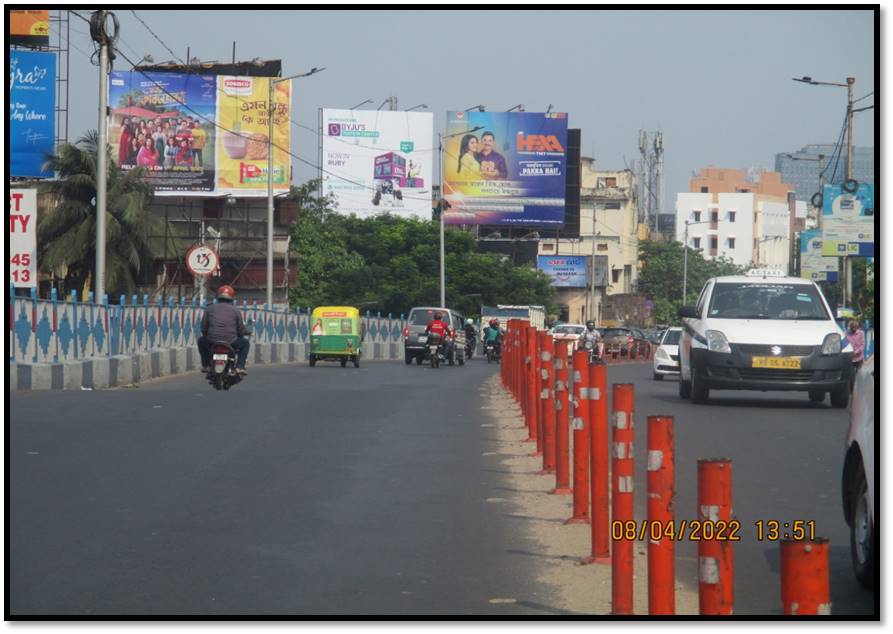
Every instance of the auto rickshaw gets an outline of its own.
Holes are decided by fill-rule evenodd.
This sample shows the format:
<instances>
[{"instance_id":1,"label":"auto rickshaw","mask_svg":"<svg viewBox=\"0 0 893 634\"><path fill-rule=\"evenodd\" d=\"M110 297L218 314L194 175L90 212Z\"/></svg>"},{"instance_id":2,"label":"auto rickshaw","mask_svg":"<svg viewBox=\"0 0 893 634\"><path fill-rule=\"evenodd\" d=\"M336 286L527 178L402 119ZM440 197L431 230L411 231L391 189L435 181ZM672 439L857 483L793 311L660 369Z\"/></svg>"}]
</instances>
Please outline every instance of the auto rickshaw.
<instances>
[{"instance_id":1,"label":"auto rickshaw","mask_svg":"<svg viewBox=\"0 0 893 634\"><path fill-rule=\"evenodd\" d=\"M340 361L342 367L346 367L347 361L352 361L355 367L359 368L362 351L362 341L359 310L353 307L333 306L314 308L311 317L311 327L309 365L313 368L318 360Z\"/></svg>"}]
</instances>

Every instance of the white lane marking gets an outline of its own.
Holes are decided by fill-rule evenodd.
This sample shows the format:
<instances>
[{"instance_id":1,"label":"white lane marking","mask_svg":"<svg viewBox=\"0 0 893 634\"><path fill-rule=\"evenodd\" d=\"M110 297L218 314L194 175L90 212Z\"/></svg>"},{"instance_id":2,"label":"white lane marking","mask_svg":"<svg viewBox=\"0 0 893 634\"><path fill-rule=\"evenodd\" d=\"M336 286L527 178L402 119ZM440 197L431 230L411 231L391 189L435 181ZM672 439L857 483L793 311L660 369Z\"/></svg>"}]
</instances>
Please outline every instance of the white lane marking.
<instances>
[{"instance_id":1,"label":"white lane marking","mask_svg":"<svg viewBox=\"0 0 893 634\"><path fill-rule=\"evenodd\" d=\"M511 598L493 598L489 600L489 604L513 604L517 603L517 599Z\"/></svg>"}]
</instances>

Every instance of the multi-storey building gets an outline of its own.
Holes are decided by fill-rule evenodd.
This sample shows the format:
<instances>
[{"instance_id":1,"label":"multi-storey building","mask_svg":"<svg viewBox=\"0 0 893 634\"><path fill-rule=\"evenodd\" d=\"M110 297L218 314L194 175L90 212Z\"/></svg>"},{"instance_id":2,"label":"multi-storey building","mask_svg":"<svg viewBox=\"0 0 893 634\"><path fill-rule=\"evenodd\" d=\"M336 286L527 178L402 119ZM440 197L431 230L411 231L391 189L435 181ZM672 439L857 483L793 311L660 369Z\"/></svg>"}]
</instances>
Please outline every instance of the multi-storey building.
<instances>
[{"instance_id":1,"label":"multi-storey building","mask_svg":"<svg viewBox=\"0 0 893 634\"><path fill-rule=\"evenodd\" d=\"M783 182L791 184L795 188L797 200L809 201L814 193L819 192L819 155L824 156L825 184L841 184L846 178L846 168L847 150L844 144L838 157L835 153L836 146L831 144L810 144L797 151L778 153L775 158L775 171L780 173ZM854 180L874 185L874 147L854 147L852 167Z\"/></svg>"}]
</instances>

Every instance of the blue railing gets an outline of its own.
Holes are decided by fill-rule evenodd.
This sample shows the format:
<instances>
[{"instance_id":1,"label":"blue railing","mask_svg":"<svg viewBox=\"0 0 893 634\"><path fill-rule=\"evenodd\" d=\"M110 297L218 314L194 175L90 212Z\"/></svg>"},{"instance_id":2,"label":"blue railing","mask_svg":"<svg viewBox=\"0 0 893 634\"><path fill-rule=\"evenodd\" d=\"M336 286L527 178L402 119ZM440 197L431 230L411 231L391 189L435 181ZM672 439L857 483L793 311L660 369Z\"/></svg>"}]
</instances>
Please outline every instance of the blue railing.
<instances>
[{"instance_id":1,"label":"blue railing","mask_svg":"<svg viewBox=\"0 0 893 634\"><path fill-rule=\"evenodd\" d=\"M52 363L77 359L128 354L147 351L154 348L182 348L196 345L205 303L169 300L165 305L160 299L151 304L147 295L120 296L117 305L110 303L107 295L101 303L96 303L91 292L87 302L79 302L75 290L68 299L59 299L54 288L49 299L38 298L33 288L29 297L16 296L15 287L10 285L10 302L9 362L36 363ZM309 336L311 308L290 311L269 309L264 305L242 301L238 305L256 343L307 343ZM406 323L403 314L398 318L367 312L361 319L361 326L365 335L364 344L400 343Z\"/></svg>"}]
</instances>

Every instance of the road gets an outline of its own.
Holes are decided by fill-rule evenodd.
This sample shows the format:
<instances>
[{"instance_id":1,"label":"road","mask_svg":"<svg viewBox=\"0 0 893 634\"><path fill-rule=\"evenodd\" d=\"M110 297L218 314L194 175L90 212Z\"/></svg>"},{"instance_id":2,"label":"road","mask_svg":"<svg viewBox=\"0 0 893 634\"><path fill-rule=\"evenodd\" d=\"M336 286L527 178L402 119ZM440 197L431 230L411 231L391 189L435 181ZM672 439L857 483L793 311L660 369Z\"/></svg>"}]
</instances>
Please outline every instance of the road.
<instances>
[{"instance_id":1,"label":"road","mask_svg":"<svg viewBox=\"0 0 893 634\"><path fill-rule=\"evenodd\" d=\"M9 426L9 612L16 615L231 615L561 615L549 590L535 581L541 570L518 521L489 503L507 489L507 475L489 462L479 386L497 371L477 358L463 367L434 369L393 363L366 363L358 370L330 364L252 368L248 379L229 392L214 392L195 374L146 383L139 388L89 392L35 392L11 394ZM752 523L757 519L815 519L819 534L831 538L832 595L834 614L872 614L874 596L858 588L850 568L846 526L841 516L839 486L846 413L810 403L805 396L720 393L716 404L696 407L678 400L675 381L653 382L647 365L611 367L608 381L636 383L637 517L644 517L646 415L667 413L676 417L678 518L694 515L696 458L724 456L733 460L735 512L745 528L735 550L736 614L778 613L778 544L756 543ZM696 583L696 550L693 544L678 544L677 577L684 583Z\"/></svg>"}]
</instances>

